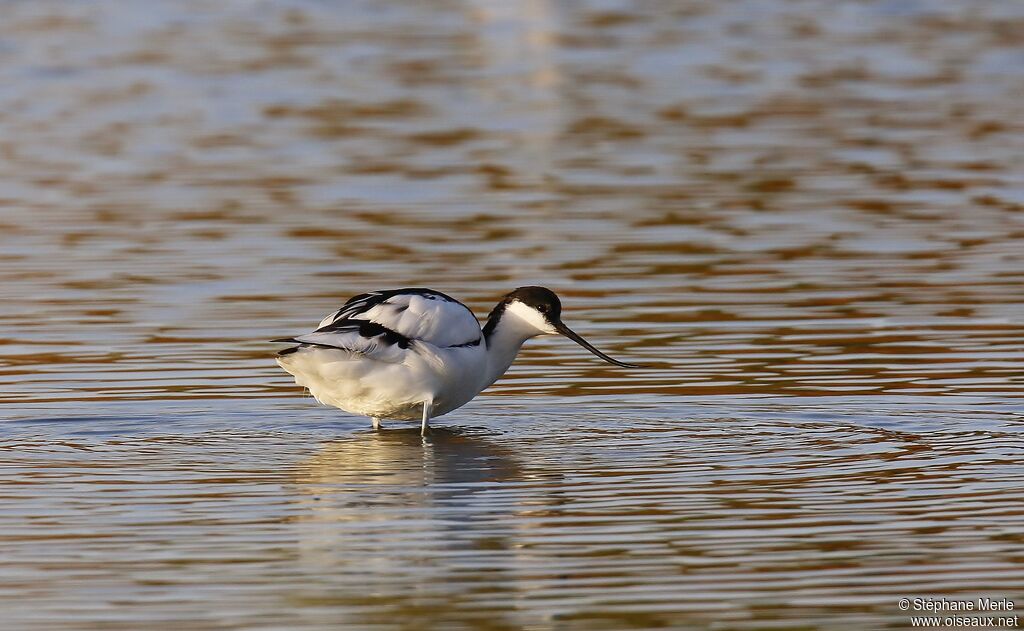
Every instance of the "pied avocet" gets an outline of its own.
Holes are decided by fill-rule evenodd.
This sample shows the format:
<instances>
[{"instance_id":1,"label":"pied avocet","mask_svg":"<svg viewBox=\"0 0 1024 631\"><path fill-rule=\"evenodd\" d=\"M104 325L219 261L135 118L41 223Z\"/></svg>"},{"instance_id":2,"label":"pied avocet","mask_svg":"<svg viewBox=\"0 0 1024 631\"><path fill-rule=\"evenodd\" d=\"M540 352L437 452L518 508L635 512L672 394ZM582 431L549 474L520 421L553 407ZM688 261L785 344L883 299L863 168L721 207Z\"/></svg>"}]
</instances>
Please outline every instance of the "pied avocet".
<instances>
[{"instance_id":1,"label":"pied avocet","mask_svg":"<svg viewBox=\"0 0 1024 631\"><path fill-rule=\"evenodd\" d=\"M335 312L324 318L314 332L273 341L297 344L278 353L277 363L295 377L296 384L306 387L319 402L372 418L374 429L380 428L380 419L421 420L421 432L425 433L429 418L443 415L464 405L504 374L527 339L540 335L562 334L607 362L630 369L638 366L614 360L597 349L561 322L561 301L550 289L528 285L507 293L491 312L483 329L467 306L441 292L420 288L377 291L353 297Z\"/></svg>"}]
</instances>

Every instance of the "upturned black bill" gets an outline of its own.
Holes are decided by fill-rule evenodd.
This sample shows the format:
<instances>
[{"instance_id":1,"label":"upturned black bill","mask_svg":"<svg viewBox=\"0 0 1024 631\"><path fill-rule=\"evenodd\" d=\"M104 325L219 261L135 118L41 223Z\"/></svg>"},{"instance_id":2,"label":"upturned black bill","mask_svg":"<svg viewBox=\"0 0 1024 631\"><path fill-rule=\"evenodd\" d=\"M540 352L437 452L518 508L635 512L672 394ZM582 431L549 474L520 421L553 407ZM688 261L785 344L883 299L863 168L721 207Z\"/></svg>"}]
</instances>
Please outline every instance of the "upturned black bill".
<instances>
[{"instance_id":1,"label":"upturned black bill","mask_svg":"<svg viewBox=\"0 0 1024 631\"><path fill-rule=\"evenodd\" d=\"M573 331L561 321L554 325L557 331L608 363L627 368L642 368L638 365L622 362L614 359L603 353L596 348L579 335Z\"/></svg>"}]
</instances>

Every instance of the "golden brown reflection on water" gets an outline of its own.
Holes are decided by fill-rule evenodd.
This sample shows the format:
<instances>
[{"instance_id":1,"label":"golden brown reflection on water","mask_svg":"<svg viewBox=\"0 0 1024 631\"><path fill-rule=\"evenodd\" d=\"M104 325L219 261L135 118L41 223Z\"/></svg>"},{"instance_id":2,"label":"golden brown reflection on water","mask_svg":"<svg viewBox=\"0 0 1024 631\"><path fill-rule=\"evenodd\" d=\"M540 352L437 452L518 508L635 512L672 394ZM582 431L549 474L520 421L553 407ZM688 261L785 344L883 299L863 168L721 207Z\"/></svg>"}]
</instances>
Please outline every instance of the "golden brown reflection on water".
<instances>
[{"instance_id":1,"label":"golden brown reflection on water","mask_svg":"<svg viewBox=\"0 0 1024 631\"><path fill-rule=\"evenodd\" d=\"M132 628L148 625L331 627L331 621L413 627L427 614L482 628L606 628L710 624L867 628L900 623L892 604L906 589L941 594L971 581L992 596L1023 594L1017 507L1024 291L1024 163L1022 86L1024 12L1013 3L919 2L560 3L543 0L403 4L290 2L86 3L47 1L0 4L0 309L0 399L7 464L4 558L18 559L0 578L2 599L36 603L7 618L48 628ZM458 296L483 316L501 294L521 284L547 284L564 297L566 321L614 356L657 366L629 373L603 365L564 339L535 340L513 370L486 396L440 423L455 429L423 443L406 434L362 435L363 421L315 407L273 364L267 339L304 330L350 295L382 287L428 285ZM198 586L224 597L214 613L191 606Z\"/></svg>"}]
</instances>

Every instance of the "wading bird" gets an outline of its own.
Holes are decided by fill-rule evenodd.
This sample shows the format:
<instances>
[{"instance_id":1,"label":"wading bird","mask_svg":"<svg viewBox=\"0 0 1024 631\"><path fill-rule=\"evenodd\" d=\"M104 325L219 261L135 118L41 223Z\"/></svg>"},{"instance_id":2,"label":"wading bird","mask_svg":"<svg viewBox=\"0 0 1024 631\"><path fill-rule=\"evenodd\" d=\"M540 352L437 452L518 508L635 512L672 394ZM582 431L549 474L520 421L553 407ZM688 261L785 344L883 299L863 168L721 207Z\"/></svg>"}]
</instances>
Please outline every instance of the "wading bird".
<instances>
[{"instance_id":1,"label":"wading bird","mask_svg":"<svg viewBox=\"0 0 1024 631\"><path fill-rule=\"evenodd\" d=\"M421 432L426 433L428 420L461 407L504 374L526 340L539 335L563 334L606 362L631 369L639 366L621 362L602 353L561 321L561 301L551 290L541 287L521 287L505 295L491 312L483 329L467 306L441 292L420 288L377 291L353 297L339 309L322 320L314 332L272 341L297 344L277 353L277 364L294 376L297 384L308 389L318 402L372 418L374 429L379 429L381 419L421 420Z\"/></svg>"}]
</instances>

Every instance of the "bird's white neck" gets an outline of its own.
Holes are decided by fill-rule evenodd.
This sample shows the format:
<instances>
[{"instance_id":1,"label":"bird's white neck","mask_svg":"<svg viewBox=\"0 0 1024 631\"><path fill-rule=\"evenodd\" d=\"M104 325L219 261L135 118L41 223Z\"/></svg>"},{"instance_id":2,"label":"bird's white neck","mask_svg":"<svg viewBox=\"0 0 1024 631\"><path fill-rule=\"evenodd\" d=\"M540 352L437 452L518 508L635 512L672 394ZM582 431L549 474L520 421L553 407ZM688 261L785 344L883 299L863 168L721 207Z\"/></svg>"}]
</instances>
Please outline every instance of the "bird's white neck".
<instances>
[{"instance_id":1,"label":"bird's white neck","mask_svg":"<svg viewBox=\"0 0 1024 631\"><path fill-rule=\"evenodd\" d=\"M523 343L530 338L550 332L537 327L542 326L547 327L546 323L539 322L535 316L520 308L516 302L502 312L493 314L491 320L485 328L486 336L487 367L484 388L489 386L505 373L516 357Z\"/></svg>"}]
</instances>

